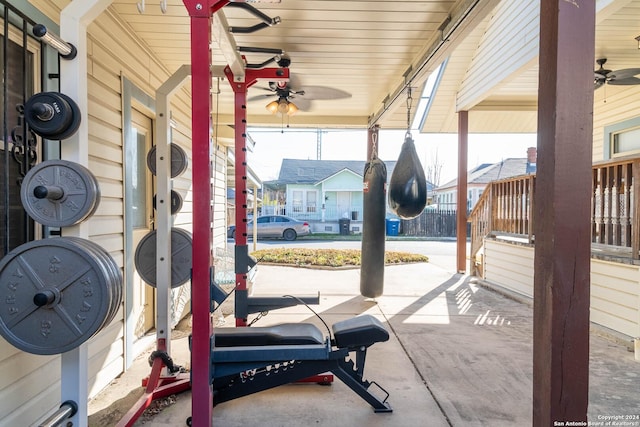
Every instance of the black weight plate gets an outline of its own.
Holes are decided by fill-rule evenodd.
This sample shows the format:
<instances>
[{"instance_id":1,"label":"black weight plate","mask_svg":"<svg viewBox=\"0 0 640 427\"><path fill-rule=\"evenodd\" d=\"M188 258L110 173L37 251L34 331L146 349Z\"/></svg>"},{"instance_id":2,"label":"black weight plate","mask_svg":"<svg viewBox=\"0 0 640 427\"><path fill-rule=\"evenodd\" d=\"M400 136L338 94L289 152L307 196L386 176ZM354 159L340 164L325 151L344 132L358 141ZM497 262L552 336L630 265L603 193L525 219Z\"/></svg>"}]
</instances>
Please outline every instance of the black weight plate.
<instances>
[{"instance_id":1,"label":"black weight plate","mask_svg":"<svg viewBox=\"0 0 640 427\"><path fill-rule=\"evenodd\" d=\"M190 233L182 229L173 227L171 231L171 288L175 288L180 286L190 280L192 263L192 238ZM137 247L134 259L135 265L139 275L146 283L156 288L157 240L157 232L154 230L142 238Z\"/></svg>"},{"instance_id":2,"label":"black weight plate","mask_svg":"<svg viewBox=\"0 0 640 427\"><path fill-rule=\"evenodd\" d=\"M180 175L186 171L188 167L188 159L185 151L178 145L171 142L170 146L171 166L170 177L174 178ZM156 176L156 153L157 149L154 145L147 154L147 165L152 174Z\"/></svg>"},{"instance_id":3,"label":"black weight plate","mask_svg":"<svg viewBox=\"0 0 640 427\"><path fill-rule=\"evenodd\" d=\"M170 193L171 197L170 203L171 201L170 211L171 215L175 215L177 213L181 210L183 205L183 201L182 197L179 193L172 189ZM153 208L157 210L157 195L154 195L153 200Z\"/></svg>"},{"instance_id":4,"label":"black weight plate","mask_svg":"<svg viewBox=\"0 0 640 427\"><path fill-rule=\"evenodd\" d=\"M73 122L74 116L74 110L69 102L69 98L57 92L42 92L34 95L28 99L24 106L25 119L31 129L37 134L45 138L52 139L62 139L57 136L67 132ZM46 105L49 110L46 114L46 118L39 117L38 106Z\"/></svg>"}]
</instances>

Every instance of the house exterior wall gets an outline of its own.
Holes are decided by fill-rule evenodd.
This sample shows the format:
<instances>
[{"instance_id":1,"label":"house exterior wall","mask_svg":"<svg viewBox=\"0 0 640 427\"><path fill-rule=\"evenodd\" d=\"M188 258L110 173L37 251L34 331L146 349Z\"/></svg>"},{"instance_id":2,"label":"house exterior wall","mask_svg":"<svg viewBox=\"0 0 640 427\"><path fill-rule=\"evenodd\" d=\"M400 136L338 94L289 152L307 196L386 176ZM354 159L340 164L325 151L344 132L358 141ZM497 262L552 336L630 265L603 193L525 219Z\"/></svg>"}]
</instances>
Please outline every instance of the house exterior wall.
<instances>
[{"instance_id":1,"label":"house exterior wall","mask_svg":"<svg viewBox=\"0 0 640 427\"><path fill-rule=\"evenodd\" d=\"M124 218L125 207L124 174L124 155L123 79L127 79L138 89L153 99L156 89L170 76L166 68L137 40L133 33L108 9L89 26L87 52L78 52L88 56L88 87L89 167L98 179L101 192L101 203L94 215L88 220L91 240L105 248L122 268L133 258L134 253L127 253ZM0 412L6 425L31 425L60 406L60 356L39 356L20 352L0 337L0 366L6 373L0 381ZM89 397L94 396L112 380L124 371L126 352L133 352L134 348L125 348L125 309L121 306L112 322L89 341ZM215 171L212 183L214 198L214 246L226 246L225 202L226 164L226 147L215 147ZM173 130L173 141L184 149L190 161L191 149L191 111L190 89L187 85L176 92L171 105L172 118L178 125ZM192 202L191 187L191 165L184 174L171 180L174 188L184 199L182 210L174 217L174 225L191 231ZM66 1L32 0L32 4L55 22L59 22L60 7L66 6ZM180 317L188 310L189 284L172 291L174 308Z\"/></svg>"},{"instance_id":2,"label":"house exterior wall","mask_svg":"<svg viewBox=\"0 0 640 427\"><path fill-rule=\"evenodd\" d=\"M453 211L457 210L457 187L450 187L446 188L439 188L437 191L437 197L434 198L439 210L446 210ZM487 184L479 184L469 183L467 187L467 204L468 210L472 210L475 205L478 201Z\"/></svg>"},{"instance_id":3,"label":"house exterior wall","mask_svg":"<svg viewBox=\"0 0 640 427\"><path fill-rule=\"evenodd\" d=\"M346 215L353 220L361 220L363 203L362 178L354 173L347 171L343 171L317 184L287 184L286 189L286 214L294 218L309 220L323 220L336 221ZM315 210L310 202L314 200L316 204ZM309 195L315 192L315 199ZM321 226L322 230L316 229L316 231L325 231Z\"/></svg>"},{"instance_id":4,"label":"house exterior wall","mask_svg":"<svg viewBox=\"0 0 640 427\"><path fill-rule=\"evenodd\" d=\"M607 127L624 127L624 123L636 119L640 118L640 86L615 86L608 85L595 91L594 96L593 150L593 161L596 162L612 158L608 131ZM635 123L636 128L639 125Z\"/></svg>"},{"instance_id":5,"label":"house exterior wall","mask_svg":"<svg viewBox=\"0 0 640 427\"><path fill-rule=\"evenodd\" d=\"M334 176L329 178L322 182L322 189L325 191L362 191L363 187L363 182L362 177L350 172L346 171L342 171Z\"/></svg>"},{"instance_id":6,"label":"house exterior wall","mask_svg":"<svg viewBox=\"0 0 640 427\"><path fill-rule=\"evenodd\" d=\"M591 321L617 332L632 337L640 336L640 266L607 261L591 258L591 296L590 317ZM484 279L509 290L533 298L534 268L534 246L516 244L489 239L485 239L484 252Z\"/></svg>"},{"instance_id":7,"label":"house exterior wall","mask_svg":"<svg viewBox=\"0 0 640 427\"><path fill-rule=\"evenodd\" d=\"M484 279L491 282L498 284L512 291L529 297L533 297L534 261L532 247L520 245L488 239L485 239L484 252Z\"/></svg>"}]
</instances>

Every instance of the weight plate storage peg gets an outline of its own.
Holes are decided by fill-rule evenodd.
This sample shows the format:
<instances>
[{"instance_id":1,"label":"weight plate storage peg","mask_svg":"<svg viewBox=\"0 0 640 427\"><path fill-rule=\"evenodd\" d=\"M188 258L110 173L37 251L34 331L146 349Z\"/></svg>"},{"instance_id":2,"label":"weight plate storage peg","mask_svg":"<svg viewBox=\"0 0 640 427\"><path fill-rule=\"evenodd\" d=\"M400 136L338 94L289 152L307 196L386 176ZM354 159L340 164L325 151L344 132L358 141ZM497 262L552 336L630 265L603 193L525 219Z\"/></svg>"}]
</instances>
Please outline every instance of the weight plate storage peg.
<instances>
[{"instance_id":1,"label":"weight plate storage peg","mask_svg":"<svg viewBox=\"0 0 640 427\"><path fill-rule=\"evenodd\" d=\"M187 170L188 166L188 160L186 152L178 145L171 142L170 147L171 164L170 177L173 178L179 176ZM149 151L147 155L147 165L152 174L156 176L156 166L157 162L156 157L157 148L154 145Z\"/></svg>"},{"instance_id":2,"label":"weight plate storage peg","mask_svg":"<svg viewBox=\"0 0 640 427\"><path fill-rule=\"evenodd\" d=\"M192 237L190 233L180 228L172 227L171 232L171 288L176 288L187 282L191 278L192 258ZM137 246L134 258L136 269L142 280L152 287L156 287L157 282L156 278L157 252L157 232L155 229L143 237Z\"/></svg>"},{"instance_id":3,"label":"weight plate storage peg","mask_svg":"<svg viewBox=\"0 0 640 427\"><path fill-rule=\"evenodd\" d=\"M28 99L24 106L24 111L25 119L31 129L37 134L47 139L58 140L66 139L71 136L78 130L81 120L81 114L78 106L69 96L56 92L43 92L34 95Z\"/></svg>"},{"instance_id":4,"label":"weight plate storage peg","mask_svg":"<svg viewBox=\"0 0 640 427\"><path fill-rule=\"evenodd\" d=\"M0 309L0 334L11 344L22 351L42 355L51 355L66 352L81 345L110 323L122 302L122 276L119 267L110 255L98 245L83 239L68 237L58 237L33 241L22 245L8 253L0 262L0 298L3 303Z\"/></svg>"},{"instance_id":5,"label":"weight plate storage peg","mask_svg":"<svg viewBox=\"0 0 640 427\"><path fill-rule=\"evenodd\" d=\"M22 182L21 191L21 199L25 210L34 220L46 226L57 227L63 227L77 224L86 219L96 211L100 198L99 185L94 175L86 168L79 164L63 160L48 160L37 165L29 171Z\"/></svg>"}]
</instances>

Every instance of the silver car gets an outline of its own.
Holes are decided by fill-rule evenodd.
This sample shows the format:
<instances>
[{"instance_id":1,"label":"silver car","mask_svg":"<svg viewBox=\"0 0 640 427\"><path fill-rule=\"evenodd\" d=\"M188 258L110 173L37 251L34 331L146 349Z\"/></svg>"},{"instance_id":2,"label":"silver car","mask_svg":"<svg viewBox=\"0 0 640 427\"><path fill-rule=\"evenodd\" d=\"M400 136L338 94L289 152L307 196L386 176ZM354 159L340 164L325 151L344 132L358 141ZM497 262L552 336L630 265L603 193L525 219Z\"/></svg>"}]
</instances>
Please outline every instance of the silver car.
<instances>
[{"instance_id":1,"label":"silver car","mask_svg":"<svg viewBox=\"0 0 640 427\"><path fill-rule=\"evenodd\" d=\"M295 240L299 236L303 236L311 234L309 222L302 221L283 215L265 215L257 218L257 234L258 238L263 238L267 237L276 238L283 238L289 241ZM252 236L253 230L253 219L247 223L247 230L248 236ZM235 226L230 226L227 235L231 238L235 238Z\"/></svg>"}]
</instances>

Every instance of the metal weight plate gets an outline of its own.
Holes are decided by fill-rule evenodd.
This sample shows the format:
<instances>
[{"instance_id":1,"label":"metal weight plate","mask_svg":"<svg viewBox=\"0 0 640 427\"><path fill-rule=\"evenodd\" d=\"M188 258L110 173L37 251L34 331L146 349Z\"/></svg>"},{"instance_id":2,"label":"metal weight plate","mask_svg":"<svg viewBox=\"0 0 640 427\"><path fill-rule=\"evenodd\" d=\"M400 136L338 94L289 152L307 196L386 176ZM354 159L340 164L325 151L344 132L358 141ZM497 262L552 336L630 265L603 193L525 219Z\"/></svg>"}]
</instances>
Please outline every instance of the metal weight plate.
<instances>
[{"instance_id":1,"label":"metal weight plate","mask_svg":"<svg viewBox=\"0 0 640 427\"><path fill-rule=\"evenodd\" d=\"M192 263L192 237L190 233L180 228L171 228L171 288L179 287L190 279ZM134 259L136 268L141 278L152 287L156 287L157 240L157 232L154 230L143 237L137 247Z\"/></svg>"},{"instance_id":2,"label":"metal weight plate","mask_svg":"<svg viewBox=\"0 0 640 427\"><path fill-rule=\"evenodd\" d=\"M86 219L96 211L100 198L100 193L97 179L88 169L76 163L63 160L48 160L37 165L29 171L22 182L21 191L21 199L25 210L36 221L46 226L61 227L74 225Z\"/></svg>"},{"instance_id":3,"label":"metal weight plate","mask_svg":"<svg viewBox=\"0 0 640 427\"><path fill-rule=\"evenodd\" d=\"M34 95L28 99L24 106L25 118L31 130L43 137L49 139L60 140L65 139L71 136L78 130L81 119L81 114L78 105L68 96L64 94L56 92L42 92Z\"/></svg>"},{"instance_id":4,"label":"metal weight plate","mask_svg":"<svg viewBox=\"0 0 640 427\"><path fill-rule=\"evenodd\" d=\"M178 145L171 142L170 146L171 166L170 177L174 178L180 175L186 171L188 167L188 160L186 152ZM154 145L147 154L147 165L152 174L156 176L156 153L157 149Z\"/></svg>"},{"instance_id":5,"label":"metal weight plate","mask_svg":"<svg viewBox=\"0 0 640 427\"><path fill-rule=\"evenodd\" d=\"M183 205L183 201L182 197L179 193L174 190L171 190L170 195L170 211L171 215L175 215L177 213L181 210ZM153 200L153 208L157 210L157 195L154 195Z\"/></svg>"},{"instance_id":6,"label":"metal weight plate","mask_svg":"<svg viewBox=\"0 0 640 427\"><path fill-rule=\"evenodd\" d=\"M113 297L111 301L110 311L104 323L104 327L111 323L122 303L123 295L123 278L121 270L115 261L107 251L95 242L77 237L65 237L70 240L71 240L80 245L84 246L87 250L91 251L94 255L103 260L103 266L108 275L113 293Z\"/></svg>"},{"instance_id":7,"label":"metal weight plate","mask_svg":"<svg viewBox=\"0 0 640 427\"><path fill-rule=\"evenodd\" d=\"M0 298L4 303L0 309L0 334L10 343L21 350L35 354L48 355L62 353L77 347L90 338L102 328L114 304L115 287L114 278L107 273L111 269L105 264L104 251L100 255L67 237L57 237L30 242L20 246L7 254L0 262Z\"/></svg>"}]
</instances>

